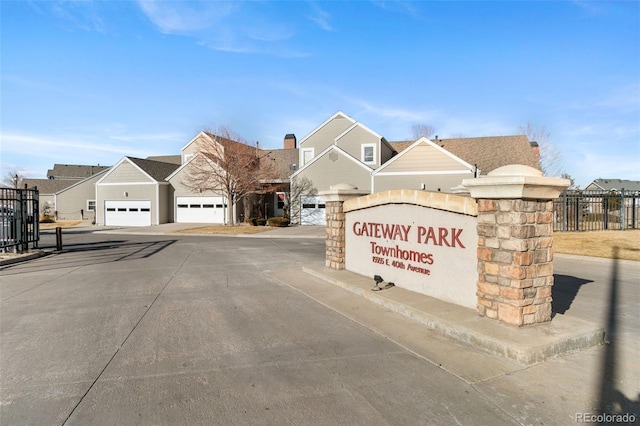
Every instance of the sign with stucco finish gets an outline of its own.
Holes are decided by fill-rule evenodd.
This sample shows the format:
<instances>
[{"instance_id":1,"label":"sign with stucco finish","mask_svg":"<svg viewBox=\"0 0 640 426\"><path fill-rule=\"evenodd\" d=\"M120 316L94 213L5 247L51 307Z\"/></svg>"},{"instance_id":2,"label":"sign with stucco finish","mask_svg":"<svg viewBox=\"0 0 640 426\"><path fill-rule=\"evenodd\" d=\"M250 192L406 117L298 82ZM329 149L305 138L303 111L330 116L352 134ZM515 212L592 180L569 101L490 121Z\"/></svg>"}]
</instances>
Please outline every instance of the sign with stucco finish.
<instances>
[{"instance_id":1,"label":"sign with stucco finish","mask_svg":"<svg viewBox=\"0 0 640 426\"><path fill-rule=\"evenodd\" d=\"M362 204L354 209L345 208L345 269L366 276L380 275L386 283L393 282L396 286L471 308L476 308L477 258L477 247L476 216L428 207L419 203L385 203L378 199L373 206L363 208ZM450 195L457 207L461 197Z\"/></svg>"}]
</instances>

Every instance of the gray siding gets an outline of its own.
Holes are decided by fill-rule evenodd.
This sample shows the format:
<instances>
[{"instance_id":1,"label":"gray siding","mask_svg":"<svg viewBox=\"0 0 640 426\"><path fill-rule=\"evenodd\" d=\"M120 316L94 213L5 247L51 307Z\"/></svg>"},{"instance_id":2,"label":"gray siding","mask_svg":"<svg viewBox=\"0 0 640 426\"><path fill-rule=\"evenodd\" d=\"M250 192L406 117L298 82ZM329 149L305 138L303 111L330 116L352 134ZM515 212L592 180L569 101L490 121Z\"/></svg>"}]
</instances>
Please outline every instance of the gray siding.
<instances>
[{"instance_id":1,"label":"gray siding","mask_svg":"<svg viewBox=\"0 0 640 426\"><path fill-rule=\"evenodd\" d=\"M127 160L125 160L109 173L109 175L100 183L122 183L145 182L155 182L147 176L134 165Z\"/></svg>"},{"instance_id":2,"label":"gray siding","mask_svg":"<svg viewBox=\"0 0 640 426\"><path fill-rule=\"evenodd\" d=\"M84 218L93 218L94 212L87 212L87 201L96 199L95 183L105 174L101 173L81 182L56 194L56 206L58 210L58 218L62 220L71 220L80 219L80 209L84 210Z\"/></svg>"},{"instance_id":3,"label":"gray siding","mask_svg":"<svg viewBox=\"0 0 640 426\"><path fill-rule=\"evenodd\" d=\"M157 225L157 211L158 207L156 193L158 186L156 182L152 184L137 184L105 185L101 184L97 185L98 198L96 204L96 225L104 225L105 201L114 200L126 201L141 200L149 200L151 203L151 220L153 225ZM127 197L123 194L127 192Z\"/></svg>"},{"instance_id":4,"label":"gray siding","mask_svg":"<svg viewBox=\"0 0 640 426\"><path fill-rule=\"evenodd\" d=\"M319 191L329 190L331 185L342 183L351 184L362 190L370 191L371 176L369 171L350 160L343 155L331 150L297 175L298 179L304 177L310 179L313 183L314 187ZM330 160L330 153L335 153L337 157L335 161Z\"/></svg>"},{"instance_id":5,"label":"gray siding","mask_svg":"<svg viewBox=\"0 0 640 426\"><path fill-rule=\"evenodd\" d=\"M380 140L377 136L372 134L360 126L356 126L341 138L337 141L337 145L355 158L361 161L361 148L363 144L375 144L376 156L376 164L366 164L375 169L380 165Z\"/></svg>"},{"instance_id":6,"label":"gray siding","mask_svg":"<svg viewBox=\"0 0 640 426\"><path fill-rule=\"evenodd\" d=\"M339 115L331 120L309 137L301 142L300 148L314 148L315 152L315 155L317 155L326 148L334 143L335 138L354 123L350 120L343 116Z\"/></svg>"},{"instance_id":7,"label":"gray siding","mask_svg":"<svg viewBox=\"0 0 640 426\"><path fill-rule=\"evenodd\" d=\"M188 166L179 171L169 179L169 182L174 189L174 198L180 196L223 196L222 192L216 192L208 190L205 190L201 192L192 190L185 185L184 183L188 176L187 170Z\"/></svg>"}]
</instances>

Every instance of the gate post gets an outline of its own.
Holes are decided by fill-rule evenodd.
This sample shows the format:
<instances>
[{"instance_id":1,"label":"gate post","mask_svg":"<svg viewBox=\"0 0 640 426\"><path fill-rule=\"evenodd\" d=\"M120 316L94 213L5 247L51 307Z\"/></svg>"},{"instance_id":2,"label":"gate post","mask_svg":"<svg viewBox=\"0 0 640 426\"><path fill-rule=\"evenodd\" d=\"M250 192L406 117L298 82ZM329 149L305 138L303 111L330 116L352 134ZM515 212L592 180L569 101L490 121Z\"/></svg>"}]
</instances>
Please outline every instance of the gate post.
<instances>
[{"instance_id":1,"label":"gate post","mask_svg":"<svg viewBox=\"0 0 640 426\"><path fill-rule=\"evenodd\" d=\"M339 270L343 270L345 266L345 214L343 209L343 205L346 200L360 196L369 194L369 192L358 190L355 186L343 183L331 186L329 191L322 191L317 194L324 198L325 204L326 234L325 247L325 265L329 268Z\"/></svg>"},{"instance_id":2,"label":"gate post","mask_svg":"<svg viewBox=\"0 0 640 426\"><path fill-rule=\"evenodd\" d=\"M509 165L494 170L485 177L463 180L463 184L478 202L478 218L477 231L478 235L477 262L478 267L477 298L478 314L512 325L519 326L550 321L553 278L552 220L553 202L570 183L567 179L544 177L540 171L524 165Z\"/></svg>"}]
</instances>

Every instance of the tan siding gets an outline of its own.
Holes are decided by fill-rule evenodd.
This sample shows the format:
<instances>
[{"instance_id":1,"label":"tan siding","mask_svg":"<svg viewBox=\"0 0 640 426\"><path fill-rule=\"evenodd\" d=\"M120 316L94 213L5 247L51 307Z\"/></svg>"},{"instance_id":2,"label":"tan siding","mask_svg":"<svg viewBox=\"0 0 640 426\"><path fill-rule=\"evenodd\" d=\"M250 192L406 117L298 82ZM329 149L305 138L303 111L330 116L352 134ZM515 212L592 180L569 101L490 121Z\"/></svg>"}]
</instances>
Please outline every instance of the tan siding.
<instances>
[{"instance_id":1,"label":"tan siding","mask_svg":"<svg viewBox=\"0 0 640 426\"><path fill-rule=\"evenodd\" d=\"M437 148L425 144L421 144L416 146L410 151L406 153L384 168L384 172L417 171L447 171L460 170L464 168L463 164L438 150Z\"/></svg>"},{"instance_id":2,"label":"tan siding","mask_svg":"<svg viewBox=\"0 0 640 426\"><path fill-rule=\"evenodd\" d=\"M376 164L366 164L375 169L380 163L380 139L376 136L367 131L361 127L357 126L351 130L341 138L338 141L337 145L355 158L361 161L361 146L364 144L376 144Z\"/></svg>"},{"instance_id":3,"label":"tan siding","mask_svg":"<svg viewBox=\"0 0 640 426\"><path fill-rule=\"evenodd\" d=\"M131 185L98 185L98 199L96 203L97 215L97 225L104 225L104 215L105 201L110 200L119 200L123 201L134 200L147 200L151 201L151 217L153 226L157 224L156 213L158 207L156 201L156 185L137 185L133 184ZM128 192L128 196L124 197L124 192Z\"/></svg>"},{"instance_id":4,"label":"tan siding","mask_svg":"<svg viewBox=\"0 0 640 426\"><path fill-rule=\"evenodd\" d=\"M365 169L359 166L351 160L340 154L335 162L329 159L331 152L329 152L300 173L299 178L305 177L311 180L318 191L330 190L330 186L340 183L345 183L354 185L363 190L370 191L370 173Z\"/></svg>"},{"instance_id":5,"label":"tan siding","mask_svg":"<svg viewBox=\"0 0 640 426\"><path fill-rule=\"evenodd\" d=\"M198 137L182 151L182 157L183 161L186 161L186 157L190 155L194 155L203 150L214 153L218 152L212 145L211 139L202 135ZM223 152L223 148L221 145L218 149L222 150L221 153Z\"/></svg>"},{"instance_id":6,"label":"tan siding","mask_svg":"<svg viewBox=\"0 0 640 426\"><path fill-rule=\"evenodd\" d=\"M153 180L148 177L135 166L128 161L124 161L114 169L110 173L101 183L124 183L147 182L153 182Z\"/></svg>"},{"instance_id":7,"label":"tan siding","mask_svg":"<svg viewBox=\"0 0 640 426\"><path fill-rule=\"evenodd\" d=\"M316 156L317 155L329 146L333 144L336 137L343 132L354 123L350 120L339 115L329 122L315 133L308 138L301 142L300 148L314 148Z\"/></svg>"},{"instance_id":8,"label":"tan siding","mask_svg":"<svg viewBox=\"0 0 640 426\"><path fill-rule=\"evenodd\" d=\"M57 202L58 218L62 220L79 219L81 209L85 210L85 218L93 218L93 212L87 212L87 200L95 200L95 185L98 180L104 176L104 174L100 174L77 185L67 189L57 194L56 200Z\"/></svg>"},{"instance_id":9,"label":"tan siding","mask_svg":"<svg viewBox=\"0 0 640 426\"><path fill-rule=\"evenodd\" d=\"M214 196L223 195L220 193L206 190L201 192L199 191L192 190L185 185L184 183L188 176L187 169L190 166L187 166L181 170L174 175L169 181L175 190L174 197L183 196Z\"/></svg>"},{"instance_id":10,"label":"tan siding","mask_svg":"<svg viewBox=\"0 0 640 426\"><path fill-rule=\"evenodd\" d=\"M377 192L395 189L422 189L421 184L425 183L425 190L432 191L448 192L452 192L450 188L460 185L463 179L473 178L473 173L469 172L470 173L447 175L414 175L392 176L375 176L374 190Z\"/></svg>"}]
</instances>

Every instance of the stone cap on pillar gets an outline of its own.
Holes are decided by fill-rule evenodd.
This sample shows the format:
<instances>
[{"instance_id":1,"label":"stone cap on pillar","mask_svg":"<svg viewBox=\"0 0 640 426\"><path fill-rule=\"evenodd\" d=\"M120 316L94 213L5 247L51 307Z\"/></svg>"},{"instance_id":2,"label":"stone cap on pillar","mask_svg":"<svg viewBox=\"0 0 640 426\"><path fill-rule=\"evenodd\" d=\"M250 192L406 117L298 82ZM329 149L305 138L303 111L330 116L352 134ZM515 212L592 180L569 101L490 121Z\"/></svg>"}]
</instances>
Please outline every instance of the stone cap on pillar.
<instances>
[{"instance_id":1,"label":"stone cap on pillar","mask_svg":"<svg viewBox=\"0 0 640 426\"><path fill-rule=\"evenodd\" d=\"M567 179L543 176L541 171L525 165L507 165L496 169L482 177L462 180L462 185L469 190L471 197L478 199L518 199L541 200L550 200L558 198L563 190L570 186L571 182Z\"/></svg>"},{"instance_id":2,"label":"stone cap on pillar","mask_svg":"<svg viewBox=\"0 0 640 426\"><path fill-rule=\"evenodd\" d=\"M349 184L343 183L339 183L341 184L332 185L329 190L319 192L318 195L322 197L326 201L324 202L342 201L356 197L369 194L368 191L359 190L356 186Z\"/></svg>"}]
</instances>

